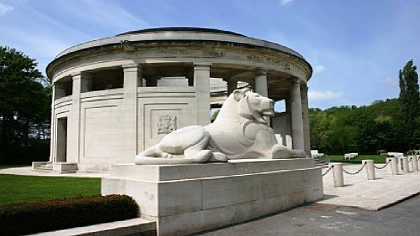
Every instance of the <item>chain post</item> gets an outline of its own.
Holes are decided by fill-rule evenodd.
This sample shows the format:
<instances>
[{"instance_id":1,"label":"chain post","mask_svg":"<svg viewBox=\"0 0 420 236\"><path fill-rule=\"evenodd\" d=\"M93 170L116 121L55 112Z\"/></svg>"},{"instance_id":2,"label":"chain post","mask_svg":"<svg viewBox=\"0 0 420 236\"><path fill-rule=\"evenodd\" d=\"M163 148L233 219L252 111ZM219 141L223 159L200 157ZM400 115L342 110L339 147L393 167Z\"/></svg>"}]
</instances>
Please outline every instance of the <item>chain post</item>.
<instances>
[{"instance_id":1,"label":"chain post","mask_svg":"<svg viewBox=\"0 0 420 236\"><path fill-rule=\"evenodd\" d=\"M366 174L367 180L375 180L375 174L374 161L372 160L362 160L362 164L365 165L366 165Z\"/></svg>"},{"instance_id":2,"label":"chain post","mask_svg":"<svg viewBox=\"0 0 420 236\"><path fill-rule=\"evenodd\" d=\"M390 168L388 169L388 173L390 173L392 175L396 175L400 174L398 172L398 159L394 157L391 157L386 159L389 164L390 161Z\"/></svg>"},{"instance_id":3,"label":"chain post","mask_svg":"<svg viewBox=\"0 0 420 236\"><path fill-rule=\"evenodd\" d=\"M400 156L401 163L402 161L402 166L403 174L405 174L409 173L409 171L408 158L405 156L401 157Z\"/></svg>"},{"instance_id":4,"label":"chain post","mask_svg":"<svg viewBox=\"0 0 420 236\"><path fill-rule=\"evenodd\" d=\"M409 167L409 172L415 171L414 170L413 159L409 156L407 156L408 163Z\"/></svg>"},{"instance_id":5,"label":"chain post","mask_svg":"<svg viewBox=\"0 0 420 236\"><path fill-rule=\"evenodd\" d=\"M420 170L419 159L420 161L420 155L415 155L414 158L418 168L416 169L419 170Z\"/></svg>"},{"instance_id":6,"label":"chain post","mask_svg":"<svg viewBox=\"0 0 420 236\"><path fill-rule=\"evenodd\" d=\"M409 156L408 159L409 157L412 169L413 172L418 171L418 164L416 156Z\"/></svg>"},{"instance_id":7,"label":"chain post","mask_svg":"<svg viewBox=\"0 0 420 236\"><path fill-rule=\"evenodd\" d=\"M335 163L332 165L333 173L334 187L340 187L344 186L343 171L342 163Z\"/></svg>"}]
</instances>

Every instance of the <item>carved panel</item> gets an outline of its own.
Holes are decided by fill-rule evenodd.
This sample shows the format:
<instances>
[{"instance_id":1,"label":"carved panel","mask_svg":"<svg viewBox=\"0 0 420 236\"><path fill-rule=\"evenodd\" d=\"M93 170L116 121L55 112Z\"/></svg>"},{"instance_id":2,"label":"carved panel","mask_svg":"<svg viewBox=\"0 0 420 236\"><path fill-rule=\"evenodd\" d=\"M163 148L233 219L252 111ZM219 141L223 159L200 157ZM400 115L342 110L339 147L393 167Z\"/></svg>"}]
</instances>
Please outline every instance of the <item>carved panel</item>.
<instances>
[{"instance_id":1,"label":"carved panel","mask_svg":"<svg viewBox=\"0 0 420 236\"><path fill-rule=\"evenodd\" d=\"M167 115L160 115L158 119L157 126L157 134L168 134L177 129L177 125L176 122L177 118L175 115L169 114L165 114Z\"/></svg>"},{"instance_id":2,"label":"carved panel","mask_svg":"<svg viewBox=\"0 0 420 236\"><path fill-rule=\"evenodd\" d=\"M139 99L138 107L139 115L138 124L139 130L138 135L138 146L140 151L159 143L161 139L171 132L186 126L191 125L194 117L193 103L187 99L183 99L177 98L177 100L172 97L167 98L147 98Z\"/></svg>"}]
</instances>

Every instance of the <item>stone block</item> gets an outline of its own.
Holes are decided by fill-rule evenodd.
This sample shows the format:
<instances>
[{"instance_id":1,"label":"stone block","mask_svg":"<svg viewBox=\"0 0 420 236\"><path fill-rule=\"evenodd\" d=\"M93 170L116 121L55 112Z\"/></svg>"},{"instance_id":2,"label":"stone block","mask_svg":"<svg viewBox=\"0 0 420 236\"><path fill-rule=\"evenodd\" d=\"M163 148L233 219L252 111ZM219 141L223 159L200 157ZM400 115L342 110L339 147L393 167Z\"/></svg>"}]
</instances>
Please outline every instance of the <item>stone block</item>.
<instances>
[{"instance_id":1,"label":"stone block","mask_svg":"<svg viewBox=\"0 0 420 236\"><path fill-rule=\"evenodd\" d=\"M202 201L204 192L202 190L202 180L187 180L185 181L176 181L166 182L159 184L158 189L159 212L158 216L168 216L201 211L202 209Z\"/></svg>"},{"instance_id":2,"label":"stone block","mask_svg":"<svg viewBox=\"0 0 420 236\"><path fill-rule=\"evenodd\" d=\"M126 190L124 194L131 196L139 203L139 206L141 217L147 219L155 219L155 216L159 216L159 204L158 185L152 182L132 180L126 180Z\"/></svg>"},{"instance_id":3,"label":"stone block","mask_svg":"<svg viewBox=\"0 0 420 236\"><path fill-rule=\"evenodd\" d=\"M127 181L124 179L111 178L107 178L106 181L103 177L101 184L101 193L102 195L117 194L125 194L126 192L126 185Z\"/></svg>"},{"instance_id":4,"label":"stone block","mask_svg":"<svg viewBox=\"0 0 420 236\"><path fill-rule=\"evenodd\" d=\"M77 163L70 163L60 162L57 162L53 163L53 171L59 173L74 173L78 170L78 166Z\"/></svg>"},{"instance_id":5,"label":"stone block","mask_svg":"<svg viewBox=\"0 0 420 236\"><path fill-rule=\"evenodd\" d=\"M46 165L49 163L47 162L32 162L32 169L35 169L44 165Z\"/></svg>"},{"instance_id":6,"label":"stone block","mask_svg":"<svg viewBox=\"0 0 420 236\"><path fill-rule=\"evenodd\" d=\"M323 198L322 175L320 167L315 167L313 159L288 159L286 160L251 160L220 163L177 165L139 165L129 164L113 166L109 177L104 177L102 181L102 194L126 194L132 196L140 206L141 217L150 220L156 221L159 235L189 234L246 221L266 215L271 214Z\"/></svg>"},{"instance_id":7,"label":"stone block","mask_svg":"<svg viewBox=\"0 0 420 236\"><path fill-rule=\"evenodd\" d=\"M203 194L203 209L209 209L222 207L234 205L239 204L246 202L255 201L261 199L261 177L258 175L240 175L242 176L222 177L211 179L206 179L202 180L203 186L202 190Z\"/></svg>"}]
</instances>

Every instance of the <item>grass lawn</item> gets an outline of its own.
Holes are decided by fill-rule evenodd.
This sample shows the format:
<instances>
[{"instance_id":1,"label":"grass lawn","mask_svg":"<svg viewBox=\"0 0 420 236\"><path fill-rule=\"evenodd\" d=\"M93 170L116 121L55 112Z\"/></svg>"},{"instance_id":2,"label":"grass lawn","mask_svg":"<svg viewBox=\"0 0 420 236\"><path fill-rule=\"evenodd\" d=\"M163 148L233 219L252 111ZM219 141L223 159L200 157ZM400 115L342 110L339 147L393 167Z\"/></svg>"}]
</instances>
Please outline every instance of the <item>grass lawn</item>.
<instances>
[{"instance_id":1,"label":"grass lawn","mask_svg":"<svg viewBox=\"0 0 420 236\"><path fill-rule=\"evenodd\" d=\"M101 178L86 178L64 177L51 177L29 176L10 175L6 174L0 174L0 206L6 204L22 202L32 202L45 200L60 199L81 196L98 195L101 191Z\"/></svg>"},{"instance_id":2,"label":"grass lawn","mask_svg":"<svg viewBox=\"0 0 420 236\"><path fill-rule=\"evenodd\" d=\"M344 155L328 155L329 160L332 162L337 162L352 163L356 163L361 164L362 162L362 160L374 160L374 163L377 164L385 164L386 162L386 156L376 155L359 155L359 156L355 158L350 160L346 160L344 159Z\"/></svg>"}]
</instances>

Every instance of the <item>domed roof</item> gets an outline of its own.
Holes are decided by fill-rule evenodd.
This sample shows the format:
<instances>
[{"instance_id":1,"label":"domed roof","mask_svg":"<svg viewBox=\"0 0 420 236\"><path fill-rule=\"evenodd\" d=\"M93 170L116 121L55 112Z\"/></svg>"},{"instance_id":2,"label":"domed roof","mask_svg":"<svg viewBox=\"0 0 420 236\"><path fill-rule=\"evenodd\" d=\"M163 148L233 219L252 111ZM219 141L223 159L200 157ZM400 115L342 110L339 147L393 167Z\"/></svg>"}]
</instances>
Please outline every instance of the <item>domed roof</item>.
<instances>
[{"instance_id":1,"label":"domed roof","mask_svg":"<svg viewBox=\"0 0 420 236\"><path fill-rule=\"evenodd\" d=\"M240 36L246 37L244 35L237 33L234 32L221 30L209 28L193 27L162 27L160 28L153 28L131 31L119 34L117 36L133 34L146 33L150 33L167 31L182 32L194 32L213 33L224 34Z\"/></svg>"},{"instance_id":2,"label":"domed roof","mask_svg":"<svg viewBox=\"0 0 420 236\"><path fill-rule=\"evenodd\" d=\"M236 45L242 45L246 47L261 48L269 49L286 53L304 60L303 56L291 49L282 45L264 40L248 37L238 33L227 31L208 28L184 27L163 27L161 28L153 28L127 32L111 37L95 40L77 45L69 48L58 54L55 60L72 53L89 49L113 45L119 45L123 42L129 42L133 43L144 42L150 43L151 42L159 42L178 41L182 42L191 41L216 42L232 43Z\"/></svg>"}]
</instances>

